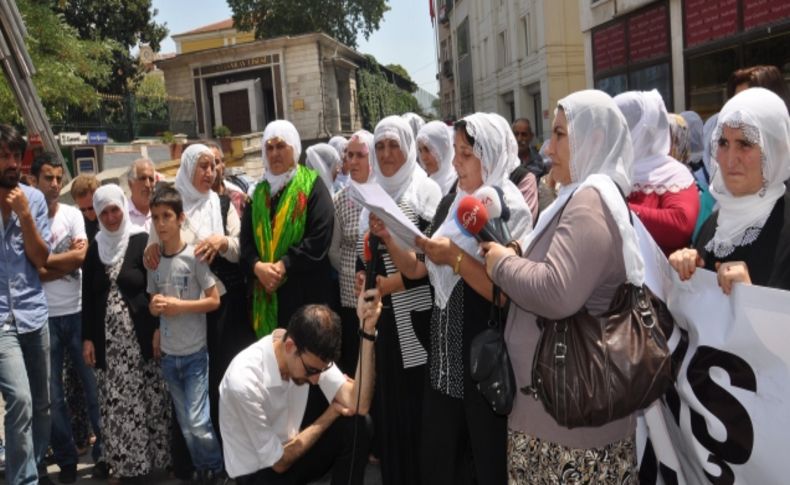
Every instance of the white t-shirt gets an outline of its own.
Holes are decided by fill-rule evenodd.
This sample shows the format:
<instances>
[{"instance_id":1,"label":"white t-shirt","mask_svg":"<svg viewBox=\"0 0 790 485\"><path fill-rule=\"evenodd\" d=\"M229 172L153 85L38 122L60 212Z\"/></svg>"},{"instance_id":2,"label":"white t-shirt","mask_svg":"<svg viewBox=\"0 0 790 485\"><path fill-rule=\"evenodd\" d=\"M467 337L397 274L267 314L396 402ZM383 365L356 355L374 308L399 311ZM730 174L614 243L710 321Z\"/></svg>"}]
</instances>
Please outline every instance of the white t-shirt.
<instances>
[{"instance_id":1,"label":"white t-shirt","mask_svg":"<svg viewBox=\"0 0 790 485\"><path fill-rule=\"evenodd\" d=\"M52 255L69 251L73 241L80 239L87 240L83 217L80 211L75 207L59 203L55 216L49 219L51 231L51 236L48 242L51 248ZM81 311L81 270L78 268L70 274L56 280L43 283L48 303L50 317L55 317L73 314Z\"/></svg>"},{"instance_id":2,"label":"white t-shirt","mask_svg":"<svg viewBox=\"0 0 790 485\"><path fill-rule=\"evenodd\" d=\"M283 455L283 445L299 433L308 399L309 385L297 385L291 381L283 381L274 352L273 338L270 334L240 352L230 364L220 385L220 400L219 417L222 431L225 467L229 477L239 477L273 466ZM336 365L321 374L318 385L329 402L333 401L346 379Z\"/></svg>"}]
</instances>

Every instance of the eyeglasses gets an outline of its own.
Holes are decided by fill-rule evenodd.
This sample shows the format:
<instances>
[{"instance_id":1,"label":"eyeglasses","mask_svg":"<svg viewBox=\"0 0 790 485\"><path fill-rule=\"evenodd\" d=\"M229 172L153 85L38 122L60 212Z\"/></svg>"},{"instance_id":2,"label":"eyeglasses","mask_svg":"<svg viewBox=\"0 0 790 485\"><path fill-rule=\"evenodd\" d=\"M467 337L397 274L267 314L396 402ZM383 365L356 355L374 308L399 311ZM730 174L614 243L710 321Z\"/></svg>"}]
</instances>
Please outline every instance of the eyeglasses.
<instances>
[{"instance_id":1,"label":"eyeglasses","mask_svg":"<svg viewBox=\"0 0 790 485\"><path fill-rule=\"evenodd\" d=\"M90 211L94 211L94 207L93 206L89 206L87 207L80 207L79 210L83 213L89 212Z\"/></svg>"},{"instance_id":2,"label":"eyeglasses","mask_svg":"<svg viewBox=\"0 0 790 485\"><path fill-rule=\"evenodd\" d=\"M306 377L310 377L312 376L321 374L329 369L333 366L333 362L329 362L325 368L320 369L307 365L303 359L301 351L298 355L301 361L305 370Z\"/></svg>"}]
</instances>

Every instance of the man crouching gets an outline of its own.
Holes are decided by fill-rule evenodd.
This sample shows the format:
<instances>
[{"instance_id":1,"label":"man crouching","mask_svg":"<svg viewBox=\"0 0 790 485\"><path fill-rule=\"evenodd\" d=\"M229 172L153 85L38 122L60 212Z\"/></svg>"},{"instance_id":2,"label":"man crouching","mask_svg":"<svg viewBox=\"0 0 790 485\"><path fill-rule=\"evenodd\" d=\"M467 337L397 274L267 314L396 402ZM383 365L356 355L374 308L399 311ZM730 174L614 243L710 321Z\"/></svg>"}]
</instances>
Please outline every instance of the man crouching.
<instances>
[{"instance_id":1,"label":"man crouching","mask_svg":"<svg viewBox=\"0 0 790 485\"><path fill-rule=\"evenodd\" d=\"M339 317L325 305L310 305L302 307L291 317L287 330L279 329L245 349L233 359L220 385L220 426L227 473L240 485L256 484L299 484L318 479L331 470L333 484L362 483L370 436L363 420L369 409L374 387L374 346L377 322L381 311L380 295L377 290L369 290L359 295L357 314L360 320L360 356L354 381L344 375L333 363L340 353L341 329Z\"/></svg>"}]
</instances>

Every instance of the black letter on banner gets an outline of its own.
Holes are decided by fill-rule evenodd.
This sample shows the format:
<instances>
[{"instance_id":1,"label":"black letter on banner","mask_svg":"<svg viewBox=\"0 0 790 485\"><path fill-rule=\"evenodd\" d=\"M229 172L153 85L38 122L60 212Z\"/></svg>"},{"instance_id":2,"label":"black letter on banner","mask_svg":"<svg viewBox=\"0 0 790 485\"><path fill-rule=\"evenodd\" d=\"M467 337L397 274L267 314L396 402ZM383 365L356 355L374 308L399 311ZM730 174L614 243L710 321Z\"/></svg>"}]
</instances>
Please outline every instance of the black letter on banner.
<instances>
[{"instance_id":1,"label":"black letter on banner","mask_svg":"<svg viewBox=\"0 0 790 485\"><path fill-rule=\"evenodd\" d=\"M721 421L725 427L727 435L726 441L720 442L714 439L708 432L704 417L690 408L692 433L704 447L712 452L708 461L722 468L722 473L718 478L705 473L712 483L733 483L734 477L726 463L743 464L749 459L753 448L754 436L753 427L748 413L736 399L712 380L709 372L712 367L720 367L729 375L732 386L754 392L756 391L756 376L748 363L736 355L706 346L700 346L690 361L687 374L690 385L695 395L702 405Z\"/></svg>"}]
</instances>

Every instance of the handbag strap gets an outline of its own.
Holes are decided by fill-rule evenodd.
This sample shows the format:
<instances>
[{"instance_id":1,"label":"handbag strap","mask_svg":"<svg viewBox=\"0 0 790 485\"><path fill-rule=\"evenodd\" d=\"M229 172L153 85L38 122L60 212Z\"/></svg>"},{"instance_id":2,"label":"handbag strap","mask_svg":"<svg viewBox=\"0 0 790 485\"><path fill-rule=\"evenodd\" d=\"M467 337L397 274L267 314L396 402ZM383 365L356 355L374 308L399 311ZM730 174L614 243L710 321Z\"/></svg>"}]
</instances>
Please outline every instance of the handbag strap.
<instances>
[{"instance_id":1,"label":"handbag strap","mask_svg":"<svg viewBox=\"0 0 790 485\"><path fill-rule=\"evenodd\" d=\"M502 316L502 307L498 304L501 294L501 290L499 286L493 283L492 294L492 299L489 318L489 327L501 330L504 328L504 322Z\"/></svg>"}]
</instances>

